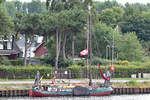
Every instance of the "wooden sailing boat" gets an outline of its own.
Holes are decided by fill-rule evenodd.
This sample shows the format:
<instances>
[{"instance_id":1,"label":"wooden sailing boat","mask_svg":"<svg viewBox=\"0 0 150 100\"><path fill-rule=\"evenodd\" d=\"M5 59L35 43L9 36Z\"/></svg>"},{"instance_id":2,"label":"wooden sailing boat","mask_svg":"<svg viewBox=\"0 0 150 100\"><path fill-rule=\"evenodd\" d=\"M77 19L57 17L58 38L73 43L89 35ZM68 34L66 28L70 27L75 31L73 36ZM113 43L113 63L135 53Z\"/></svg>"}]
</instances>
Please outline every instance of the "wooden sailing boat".
<instances>
[{"instance_id":1,"label":"wooden sailing boat","mask_svg":"<svg viewBox=\"0 0 150 100\"><path fill-rule=\"evenodd\" d=\"M62 85L56 86L53 84L52 84L48 86L42 86L39 84L41 80L40 79L40 75L38 71L37 74L34 85L33 86L29 93L29 96L34 97L44 97L59 96L96 96L109 95L113 90L110 86L110 78L106 76L105 77L102 71L100 65L99 67L100 73L102 77L105 81L104 85L100 87L100 86L95 87L91 86L87 87L75 86L64 86Z\"/></svg>"}]
</instances>

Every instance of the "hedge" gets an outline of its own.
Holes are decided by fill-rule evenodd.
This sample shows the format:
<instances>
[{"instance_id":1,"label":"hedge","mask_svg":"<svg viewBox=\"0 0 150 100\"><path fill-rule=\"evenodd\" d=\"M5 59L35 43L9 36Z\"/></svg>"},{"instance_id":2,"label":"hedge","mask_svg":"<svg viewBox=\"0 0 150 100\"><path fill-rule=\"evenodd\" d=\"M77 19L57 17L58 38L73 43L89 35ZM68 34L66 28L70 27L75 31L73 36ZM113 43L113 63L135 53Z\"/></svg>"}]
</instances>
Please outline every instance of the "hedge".
<instances>
[{"instance_id":1,"label":"hedge","mask_svg":"<svg viewBox=\"0 0 150 100\"><path fill-rule=\"evenodd\" d=\"M40 72L42 76L43 74L44 76L44 78L48 78L52 77L52 73L53 69L52 67L40 66L42 67L38 66L30 66L26 67L20 66L0 66L0 70L4 73L4 77L10 79L15 78L19 79L20 78L26 79L27 78L35 78L35 76L38 70ZM50 76L47 76L48 73Z\"/></svg>"},{"instance_id":2,"label":"hedge","mask_svg":"<svg viewBox=\"0 0 150 100\"><path fill-rule=\"evenodd\" d=\"M19 60L10 60L8 61L12 64L10 65L17 66L19 65L19 66L23 65L23 60L21 59L17 59Z\"/></svg>"},{"instance_id":3,"label":"hedge","mask_svg":"<svg viewBox=\"0 0 150 100\"><path fill-rule=\"evenodd\" d=\"M48 78L52 77L53 69L53 67L51 66L30 66L26 67L20 66L2 66L4 65L0 66L0 71L4 73L4 75L3 73L4 78L35 78L36 72L39 71L40 71L41 75L44 75L44 78ZM118 77L120 78L125 77L123 78L128 77L126 78L131 77L131 74L144 73L150 73L150 62L146 62L143 64L139 63L136 65L132 63L126 64L123 63L122 65L116 64L118 65L113 65L115 66L114 77ZM87 67L88 66L77 65L73 65L69 67L66 68L71 71L71 78L87 78L84 76L88 75L89 70L89 66ZM101 78L99 71L99 70L98 66L94 66L90 67L92 68L92 77L95 78ZM109 70L110 66L102 66L103 73L104 71L105 73L105 69L108 68ZM48 73L51 76L47 76Z\"/></svg>"},{"instance_id":4,"label":"hedge","mask_svg":"<svg viewBox=\"0 0 150 100\"><path fill-rule=\"evenodd\" d=\"M150 63L148 64L144 64L143 66L127 65L113 65L115 66L115 70L113 74L113 78L114 77L118 78L116 77L123 78L127 78L131 77L131 74L146 73L150 73ZM87 70L87 66L82 66L74 65L76 66L71 66L67 68L70 70L71 70L73 78L82 78L82 74L88 74L83 72L87 72L84 70ZM94 66L90 67L92 68L92 77L95 78L101 78L98 66ZM108 68L109 70L110 66L102 66L103 73L105 73L105 69ZM89 68L88 66L88 70L89 72Z\"/></svg>"}]
</instances>

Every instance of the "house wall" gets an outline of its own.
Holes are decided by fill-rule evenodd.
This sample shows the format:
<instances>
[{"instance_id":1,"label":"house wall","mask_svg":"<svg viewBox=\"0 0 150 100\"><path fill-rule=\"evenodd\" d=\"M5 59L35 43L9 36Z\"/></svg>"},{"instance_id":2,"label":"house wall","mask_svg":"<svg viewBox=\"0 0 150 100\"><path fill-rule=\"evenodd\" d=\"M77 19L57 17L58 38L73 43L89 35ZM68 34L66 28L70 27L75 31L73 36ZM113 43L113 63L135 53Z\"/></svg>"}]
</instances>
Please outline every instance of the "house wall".
<instances>
[{"instance_id":1,"label":"house wall","mask_svg":"<svg viewBox=\"0 0 150 100\"><path fill-rule=\"evenodd\" d=\"M44 43L42 43L37 49L35 52L35 56L40 57L43 55L44 55L49 51L45 48L44 47Z\"/></svg>"},{"instance_id":2,"label":"house wall","mask_svg":"<svg viewBox=\"0 0 150 100\"><path fill-rule=\"evenodd\" d=\"M8 59L11 60L16 60L18 58L17 55L18 54L12 54L8 56Z\"/></svg>"},{"instance_id":3,"label":"house wall","mask_svg":"<svg viewBox=\"0 0 150 100\"><path fill-rule=\"evenodd\" d=\"M27 51L27 57L34 57L35 56L34 49L35 51L35 47L29 47ZM19 47L22 51L23 52L22 57L24 57L25 53L25 47Z\"/></svg>"}]
</instances>

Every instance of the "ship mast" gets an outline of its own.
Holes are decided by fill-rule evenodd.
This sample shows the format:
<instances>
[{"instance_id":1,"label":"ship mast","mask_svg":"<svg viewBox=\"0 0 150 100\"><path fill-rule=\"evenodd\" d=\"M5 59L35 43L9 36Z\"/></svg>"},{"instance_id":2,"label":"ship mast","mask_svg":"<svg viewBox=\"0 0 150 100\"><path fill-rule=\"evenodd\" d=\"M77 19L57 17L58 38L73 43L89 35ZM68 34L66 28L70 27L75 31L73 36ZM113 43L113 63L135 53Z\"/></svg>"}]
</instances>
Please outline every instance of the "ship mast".
<instances>
[{"instance_id":1,"label":"ship mast","mask_svg":"<svg viewBox=\"0 0 150 100\"><path fill-rule=\"evenodd\" d=\"M89 64L89 86L92 86L92 76L91 71L92 57L92 40L91 27L91 23L92 25L91 20L91 7L89 4L88 9L88 33L89 43L89 48L88 49L90 61ZM88 43L86 44L88 45ZM88 46L87 46L87 47L88 47Z\"/></svg>"}]
</instances>

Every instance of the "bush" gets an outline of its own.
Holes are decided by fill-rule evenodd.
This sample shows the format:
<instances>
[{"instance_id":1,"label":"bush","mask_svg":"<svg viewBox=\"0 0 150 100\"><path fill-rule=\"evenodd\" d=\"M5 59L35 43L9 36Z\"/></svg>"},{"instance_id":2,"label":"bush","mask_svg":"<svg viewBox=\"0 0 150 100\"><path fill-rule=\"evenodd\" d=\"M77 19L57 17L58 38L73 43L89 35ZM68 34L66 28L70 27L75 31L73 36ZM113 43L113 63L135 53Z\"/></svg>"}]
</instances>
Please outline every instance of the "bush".
<instances>
[{"instance_id":1,"label":"bush","mask_svg":"<svg viewBox=\"0 0 150 100\"><path fill-rule=\"evenodd\" d=\"M50 58L46 57L47 58L40 58L41 65L42 64L49 64L54 65L54 63Z\"/></svg>"},{"instance_id":2,"label":"bush","mask_svg":"<svg viewBox=\"0 0 150 100\"><path fill-rule=\"evenodd\" d=\"M64 62L65 66L66 67L70 66L74 64L74 60L72 58L68 58L67 60L66 58Z\"/></svg>"},{"instance_id":3,"label":"bush","mask_svg":"<svg viewBox=\"0 0 150 100\"><path fill-rule=\"evenodd\" d=\"M129 65L133 65L141 67L143 64L142 62L129 62Z\"/></svg>"},{"instance_id":4,"label":"bush","mask_svg":"<svg viewBox=\"0 0 150 100\"><path fill-rule=\"evenodd\" d=\"M12 64L11 65L15 66L19 65L23 65L23 60L22 59L19 59L15 60L10 60L8 61Z\"/></svg>"},{"instance_id":5,"label":"bush","mask_svg":"<svg viewBox=\"0 0 150 100\"><path fill-rule=\"evenodd\" d=\"M146 62L141 66L145 68L150 68L150 62L148 61L149 62Z\"/></svg>"},{"instance_id":6,"label":"bush","mask_svg":"<svg viewBox=\"0 0 150 100\"><path fill-rule=\"evenodd\" d=\"M105 62L100 58L98 57L94 57L93 60L93 65L102 64Z\"/></svg>"},{"instance_id":7,"label":"bush","mask_svg":"<svg viewBox=\"0 0 150 100\"><path fill-rule=\"evenodd\" d=\"M139 86L139 83L137 81L133 80L131 81L130 81L126 83L128 86L132 86L133 87L134 86L135 87Z\"/></svg>"},{"instance_id":8,"label":"bush","mask_svg":"<svg viewBox=\"0 0 150 100\"><path fill-rule=\"evenodd\" d=\"M62 67L66 67L70 66L74 64L74 60L72 58L68 58L64 60L63 59L59 59L59 63L58 66Z\"/></svg>"},{"instance_id":9,"label":"bush","mask_svg":"<svg viewBox=\"0 0 150 100\"><path fill-rule=\"evenodd\" d=\"M74 78L81 78L82 66L74 65L71 66L67 68L70 70L71 70L71 77Z\"/></svg>"},{"instance_id":10,"label":"bush","mask_svg":"<svg viewBox=\"0 0 150 100\"><path fill-rule=\"evenodd\" d=\"M98 64L103 65L107 65L111 63L112 61L111 60L103 59L98 57L94 57L93 60L93 65L97 65ZM120 61L118 60L113 60L113 64L120 64Z\"/></svg>"},{"instance_id":11,"label":"bush","mask_svg":"<svg viewBox=\"0 0 150 100\"><path fill-rule=\"evenodd\" d=\"M0 64L3 65L10 65L10 63L7 57L3 56L0 56Z\"/></svg>"},{"instance_id":12,"label":"bush","mask_svg":"<svg viewBox=\"0 0 150 100\"><path fill-rule=\"evenodd\" d=\"M81 66L85 66L87 64L87 60L79 60L74 62L76 63L74 64Z\"/></svg>"},{"instance_id":13,"label":"bush","mask_svg":"<svg viewBox=\"0 0 150 100\"><path fill-rule=\"evenodd\" d=\"M120 64L121 65L127 65L127 67L129 63L126 59L125 61L121 61Z\"/></svg>"}]
</instances>

